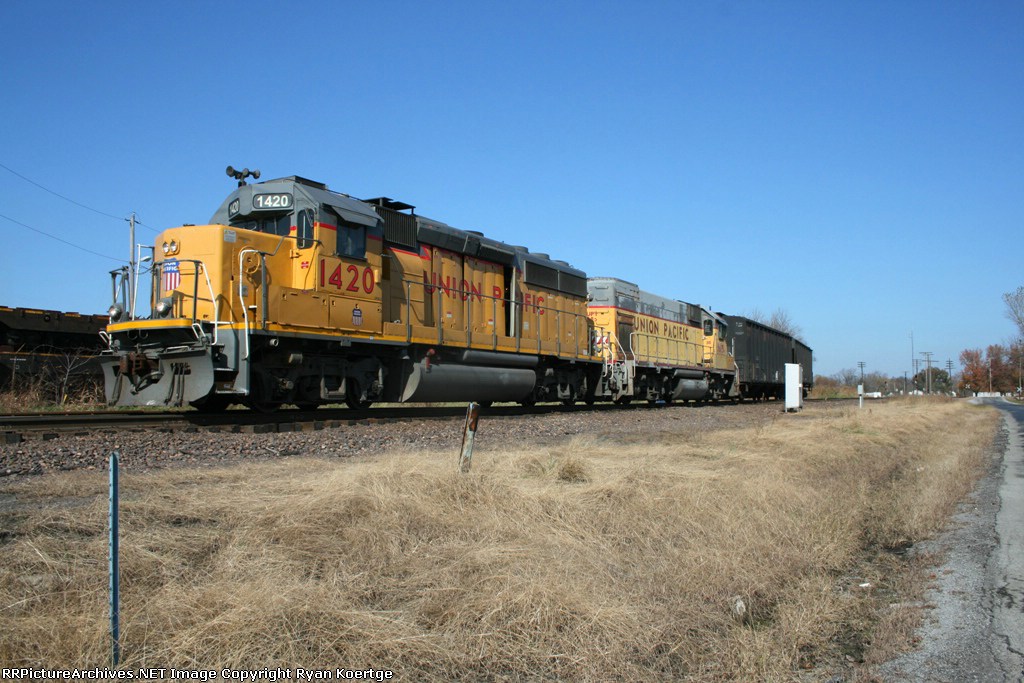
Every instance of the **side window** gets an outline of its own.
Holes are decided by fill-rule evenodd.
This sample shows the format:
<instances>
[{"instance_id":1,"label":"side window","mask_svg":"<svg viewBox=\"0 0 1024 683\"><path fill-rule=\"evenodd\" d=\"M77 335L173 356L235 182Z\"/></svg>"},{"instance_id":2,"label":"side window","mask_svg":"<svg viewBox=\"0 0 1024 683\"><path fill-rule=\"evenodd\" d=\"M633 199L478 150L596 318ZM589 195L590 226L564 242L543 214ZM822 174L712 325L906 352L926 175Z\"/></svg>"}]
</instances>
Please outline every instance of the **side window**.
<instances>
[{"instance_id":1,"label":"side window","mask_svg":"<svg viewBox=\"0 0 1024 683\"><path fill-rule=\"evenodd\" d=\"M354 224L339 220L337 235L337 252L339 256L362 259L366 258L366 227L361 225Z\"/></svg>"},{"instance_id":2,"label":"side window","mask_svg":"<svg viewBox=\"0 0 1024 683\"><path fill-rule=\"evenodd\" d=\"M306 209L299 212L297 216L297 248L303 249L312 246L313 242L314 214L311 209Z\"/></svg>"},{"instance_id":3,"label":"side window","mask_svg":"<svg viewBox=\"0 0 1024 683\"><path fill-rule=\"evenodd\" d=\"M711 336L714 330L713 323L712 319L704 319L704 336Z\"/></svg>"}]
</instances>

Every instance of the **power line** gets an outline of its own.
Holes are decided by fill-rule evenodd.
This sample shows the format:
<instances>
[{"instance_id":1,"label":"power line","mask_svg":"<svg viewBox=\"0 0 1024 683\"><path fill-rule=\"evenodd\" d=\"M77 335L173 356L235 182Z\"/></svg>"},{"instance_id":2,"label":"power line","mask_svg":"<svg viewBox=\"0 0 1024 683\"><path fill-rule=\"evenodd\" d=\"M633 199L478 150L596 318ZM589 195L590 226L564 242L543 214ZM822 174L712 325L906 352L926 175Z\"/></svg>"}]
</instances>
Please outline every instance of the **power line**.
<instances>
[{"instance_id":1,"label":"power line","mask_svg":"<svg viewBox=\"0 0 1024 683\"><path fill-rule=\"evenodd\" d=\"M104 212L81 203L52 190L23 175L1 163L0 167L27 182L43 190L68 202L97 214L117 220L128 220L122 216L117 216ZM135 221L137 225L141 225L154 232L159 232L158 230L139 221Z\"/></svg>"},{"instance_id":2,"label":"power line","mask_svg":"<svg viewBox=\"0 0 1024 683\"><path fill-rule=\"evenodd\" d=\"M97 256L122 263L128 263L124 259L120 259L96 252L80 246L44 231L33 227L11 218L0 213L0 218L4 219L32 231L43 235L72 247L91 254Z\"/></svg>"}]
</instances>

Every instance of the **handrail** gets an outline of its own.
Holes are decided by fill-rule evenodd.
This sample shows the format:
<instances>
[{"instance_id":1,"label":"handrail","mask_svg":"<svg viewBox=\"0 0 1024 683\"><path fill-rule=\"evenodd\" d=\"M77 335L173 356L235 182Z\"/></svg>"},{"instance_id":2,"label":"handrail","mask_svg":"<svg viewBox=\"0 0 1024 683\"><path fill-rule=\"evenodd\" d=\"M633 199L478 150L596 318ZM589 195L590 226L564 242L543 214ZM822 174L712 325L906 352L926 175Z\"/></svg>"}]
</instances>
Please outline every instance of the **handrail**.
<instances>
[{"instance_id":1,"label":"handrail","mask_svg":"<svg viewBox=\"0 0 1024 683\"><path fill-rule=\"evenodd\" d=\"M244 360L249 360L250 356L250 335L251 333L248 312L244 294L242 289L245 285L243 283L243 256L248 253L265 254L261 251L247 246L239 251L239 271L238 286L239 302L243 314L245 338L245 353Z\"/></svg>"},{"instance_id":2,"label":"handrail","mask_svg":"<svg viewBox=\"0 0 1024 683\"><path fill-rule=\"evenodd\" d=\"M198 295L199 273L201 272L205 281L213 309L213 318L210 322L214 329L214 336L211 344L219 344L219 328L223 325L231 325L230 321L220 319L220 301L214 292L208 269L202 259L176 259L176 263L192 263L195 267L195 281L193 285L193 303L192 320L194 324L199 322L198 317ZM164 261L154 264L153 270L154 282L162 275ZM201 335L196 334L198 341ZM154 298L156 298L156 293L154 289Z\"/></svg>"},{"instance_id":3,"label":"handrail","mask_svg":"<svg viewBox=\"0 0 1024 683\"><path fill-rule=\"evenodd\" d=\"M672 340L662 337L634 331L630 333L630 351L635 360L639 354L634 347L634 340L647 340L647 353L643 354L647 360L656 363L661 362L675 364L688 362L685 355L678 352L680 345L684 350L692 346L696 360L694 365L701 367L707 365L702 352L704 344L688 340ZM669 347L675 345L677 352L673 357L666 348L666 353L662 355L661 346L664 341ZM655 341L653 352L651 348L651 338Z\"/></svg>"}]
</instances>

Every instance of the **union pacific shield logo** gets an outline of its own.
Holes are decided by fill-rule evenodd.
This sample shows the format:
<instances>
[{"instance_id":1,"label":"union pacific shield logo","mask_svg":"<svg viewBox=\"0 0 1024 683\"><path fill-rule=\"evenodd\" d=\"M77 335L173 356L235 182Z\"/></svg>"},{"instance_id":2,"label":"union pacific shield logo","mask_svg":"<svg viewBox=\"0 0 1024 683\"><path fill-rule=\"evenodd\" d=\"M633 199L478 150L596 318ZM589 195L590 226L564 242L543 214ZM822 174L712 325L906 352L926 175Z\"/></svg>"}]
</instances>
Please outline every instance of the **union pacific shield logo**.
<instances>
[{"instance_id":1,"label":"union pacific shield logo","mask_svg":"<svg viewBox=\"0 0 1024 683\"><path fill-rule=\"evenodd\" d=\"M164 291L173 291L180 285L181 277L179 267L179 261L175 259L164 260L162 267L162 285Z\"/></svg>"}]
</instances>

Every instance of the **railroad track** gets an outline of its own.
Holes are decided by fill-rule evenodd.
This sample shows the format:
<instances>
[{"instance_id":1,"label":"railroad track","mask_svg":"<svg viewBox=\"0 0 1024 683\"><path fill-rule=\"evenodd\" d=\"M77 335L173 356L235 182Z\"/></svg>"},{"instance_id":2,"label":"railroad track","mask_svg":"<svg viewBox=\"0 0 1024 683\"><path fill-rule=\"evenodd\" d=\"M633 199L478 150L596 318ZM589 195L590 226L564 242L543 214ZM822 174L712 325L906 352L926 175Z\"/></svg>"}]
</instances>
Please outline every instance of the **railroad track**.
<instances>
[{"instance_id":1,"label":"railroad track","mask_svg":"<svg viewBox=\"0 0 1024 683\"><path fill-rule=\"evenodd\" d=\"M28 438L52 438L64 434L83 434L99 430L148 430L194 432L200 431L248 433L263 433L309 431L362 423L414 420L446 419L465 416L466 406L383 406L360 410L343 409L299 410L282 410L267 414L246 410L232 410L214 414L185 411L150 412L142 411L106 411L75 413L0 415L0 443L15 443ZM527 407L513 405L484 408L482 413L490 417L508 417L579 410L595 411L634 408L608 404L565 406L552 404Z\"/></svg>"},{"instance_id":2,"label":"railroad track","mask_svg":"<svg viewBox=\"0 0 1024 683\"><path fill-rule=\"evenodd\" d=\"M0 415L0 443L17 443L23 440L37 438L45 439L70 434L84 434L99 430L153 430L191 433L201 431L247 433L264 433L310 431L363 423L409 420L449 419L464 416L467 408L461 405L435 406L385 405L362 410L342 409L298 410L281 410L271 413L263 413L247 410L231 410L215 414L192 411L107 411L64 413ZM590 406L580 404L565 406L557 404L544 404L528 407L517 405L500 405L483 409L483 414L490 418L514 417L559 412L586 411L612 411L649 409L645 402L626 405L600 403ZM833 402L856 401L856 399L828 399Z\"/></svg>"}]
</instances>

